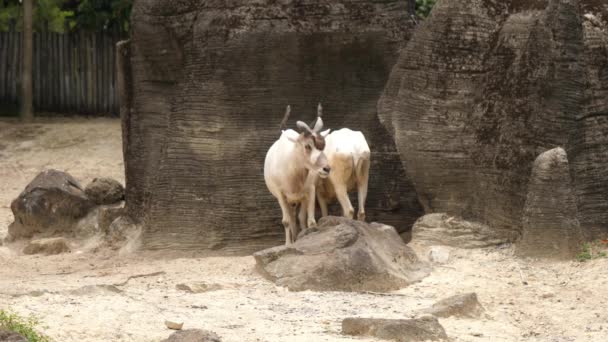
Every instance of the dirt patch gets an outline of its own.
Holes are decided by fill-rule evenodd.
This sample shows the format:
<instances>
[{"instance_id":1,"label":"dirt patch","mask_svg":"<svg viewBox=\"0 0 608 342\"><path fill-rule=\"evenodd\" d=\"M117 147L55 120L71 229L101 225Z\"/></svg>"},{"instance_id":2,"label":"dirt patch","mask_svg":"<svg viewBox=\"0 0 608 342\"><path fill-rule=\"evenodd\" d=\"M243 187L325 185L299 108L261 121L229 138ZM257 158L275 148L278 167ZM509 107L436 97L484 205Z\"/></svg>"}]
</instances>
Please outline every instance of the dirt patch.
<instances>
[{"instance_id":1,"label":"dirt patch","mask_svg":"<svg viewBox=\"0 0 608 342\"><path fill-rule=\"evenodd\" d=\"M71 254L48 256L27 256L20 253L20 246L0 246L0 308L11 308L23 315L35 314L40 318L47 334L58 341L160 341L173 333L163 324L166 320L184 322L184 329L203 329L215 332L225 341L301 341L380 341L373 339L341 335L341 321L348 317L403 319L415 317L420 311L451 295L475 292L485 311L480 318L469 319L452 317L438 319L450 338L457 341L608 341L608 300L606 296L608 259L600 258L581 263L574 261L547 262L514 258L512 247L506 246L469 250L451 249L449 259L443 265L436 264L430 276L411 286L391 293L289 292L263 279L256 271L254 257L203 257L198 254L173 252L142 252L124 256L105 250L91 253L75 248ZM47 167L66 170L84 184L96 177L108 176L124 182L119 121L106 119L63 119L42 123L43 132L34 137L28 150L19 150L20 141L2 140L7 158L0 159L0 236L5 235L7 225L12 219L9 204L38 172ZM217 284L217 290L191 293L179 289L177 285L194 283ZM85 136L83 143L53 149L47 148L50 141ZM0 122L0 133L20 128L14 123ZM419 246L413 246L420 257L427 256L428 250Z\"/></svg>"}]
</instances>

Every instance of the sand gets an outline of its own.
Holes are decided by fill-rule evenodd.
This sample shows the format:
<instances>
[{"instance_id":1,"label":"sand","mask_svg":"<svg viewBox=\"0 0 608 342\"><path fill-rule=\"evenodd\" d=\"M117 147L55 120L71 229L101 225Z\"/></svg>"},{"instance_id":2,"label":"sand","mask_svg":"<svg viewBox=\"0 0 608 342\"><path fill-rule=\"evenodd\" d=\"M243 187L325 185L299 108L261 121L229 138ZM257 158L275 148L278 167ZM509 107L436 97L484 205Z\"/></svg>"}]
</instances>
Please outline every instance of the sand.
<instances>
[{"instance_id":1,"label":"sand","mask_svg":"<svg viewBox=\"0 0 608 342\"><path fill-rule=\"evenodd\" d=\"M165 319L184 323L184 328L201 328L216 332L225 341L374 341L375 339L344 336L340 333L341 319L348 317L408 318L442 298L459 293L476 292L486 312L480 319L441 318L440 322L454 341L608 341L608 259L598 259L582 263L575 261L554 262L515 258L511 246L474 250L452 249L449 262L435 265L432 274L419 283L386 295L358 293L324 292L290 292L263 279L255 270L253 257L202 257L192 254L138 252L126 255L103 249L93 252L85 248L76 248L72 253L54 256L27 256L20 253L21 244L0 246L0 308L13 310L22 315L36 315L41 321L40 329L56 341L159 341L172 333L164 324ZM12 219L10 203L36 174L47 167L69 172L84 185L97 176L112 177L124 183L120 125L116 119L63 119L48 119L25 125L10 121L0 121L0 237L4 236ZM193 293L178 289L177 284L202 283L208 284L209 292ZM428 248L413 245L422 258L426 257Z\"/></svg>"}]
</instances>

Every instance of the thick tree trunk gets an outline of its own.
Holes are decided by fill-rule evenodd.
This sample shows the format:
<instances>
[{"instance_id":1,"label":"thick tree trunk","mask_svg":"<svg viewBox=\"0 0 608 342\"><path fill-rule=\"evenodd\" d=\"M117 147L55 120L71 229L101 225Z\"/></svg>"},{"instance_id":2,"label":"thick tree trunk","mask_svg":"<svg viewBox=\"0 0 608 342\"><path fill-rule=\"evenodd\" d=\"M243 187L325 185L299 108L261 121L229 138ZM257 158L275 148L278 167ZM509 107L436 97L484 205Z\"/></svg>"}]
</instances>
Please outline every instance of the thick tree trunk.
<instances>
[{"instance_id":1,"label":"thick tree trunk","mask_svg":"<svg viewBox=\"0 0 608 342\"><path fill-rule=\"evenodd\" d=\"M229 5L219 1L176 1L155 0L134 2L130 54L129 79L122 105L127 185L127 205L130 215L144 224L143 242L144 248L211 249L227 252L244 253L283 243L284 239L279 206L264 184L263 165L266 151L279 136L279 126L286 104L292 105L291 128L296 120L313 121L318 101L323 103L326 128L338 129L344 127L364 131L372 150L372 161L369 194L366 209L369 219L394 225L401 231L407 231L422 212L411 184L406 178L392 139L376 117L376 105L399 49L411 34L404 1L323 0L270 2L263 6L247 0L231 1Z\"/></svg>"},{"instance_id":2,"label":"thick tree trunk","mask_svg":"<svg viewBox=\"0 0 608 342\"><path fill-rule=\"evenodd\" d=\"M22 48L23 54L22 75L21 79L22 83L21 102L21 120L28 122L33 120L33 98L32 75L33 37L33 0L23 0L23 27Z\"/></svg>"}]
</instances>

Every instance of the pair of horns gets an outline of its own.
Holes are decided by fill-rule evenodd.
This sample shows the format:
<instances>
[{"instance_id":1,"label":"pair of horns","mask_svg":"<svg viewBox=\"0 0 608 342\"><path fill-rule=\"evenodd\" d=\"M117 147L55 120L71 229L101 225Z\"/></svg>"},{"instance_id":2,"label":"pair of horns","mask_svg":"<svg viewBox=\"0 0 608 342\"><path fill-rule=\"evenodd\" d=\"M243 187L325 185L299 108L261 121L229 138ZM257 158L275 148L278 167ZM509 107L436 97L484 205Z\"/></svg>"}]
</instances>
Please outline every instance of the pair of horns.
<instances>
[{"instance_id":1,"label":"pair of horns","mask_svg":"<svg viewBox=\"0 0 608 342\"><path fill-rule=\"evenodd\" d=\"M317 108L317 118L313 128L311 129L309 125L301 121L297 121L296 125L300 130L307 131L312 134L312 133L316 133L320 132L323 127L323 122L321 117L322 115L322 106L320 102ZM291 112L291 107L288 105L283 119L281 123L281 129L285 129L287 121Z\"/></svg>"}]
</instances>

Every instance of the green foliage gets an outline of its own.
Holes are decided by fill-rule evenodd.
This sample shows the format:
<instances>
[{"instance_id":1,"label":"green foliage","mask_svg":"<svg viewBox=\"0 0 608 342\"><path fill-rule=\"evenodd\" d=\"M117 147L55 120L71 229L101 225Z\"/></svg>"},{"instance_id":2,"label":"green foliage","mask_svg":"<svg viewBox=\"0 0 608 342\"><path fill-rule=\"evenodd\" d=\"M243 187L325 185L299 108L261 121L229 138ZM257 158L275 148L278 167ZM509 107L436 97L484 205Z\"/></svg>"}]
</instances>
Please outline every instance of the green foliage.
<instances>
[{"instance_id":1,"label":"green foliage","mask_svg":"<svg viewBox=\"0 0 608 342\"><path fill-rule=\"evenodd\" d=\"M58 32L64 32L67 26L70 30L81 29L92 31L114 31L127 32L129 28L129 22L132 4L133 0L34 0L34 30L38 32L46 31L47 26L49 31ZM20 0L0 0L0 31L7 31L12 21L16 24L16 30L20 31L22 27L22 6Z\"/></svg>"},{"instance_id":2,"label":"green foliage","mask_svg":"<svg viewBox=\"0 0 608 342\"><path fill-rule=\"evenodd\" d=\"M94 31L115 30L123 32L127 32L129 28L129 22L132 4L133 0L82 0L78 4L74 21L75 28L77 28Z\"/></svg>"},{"instance_id":3,"label":"green foliage","mask_svg":"<svg viewBox=\"0 0 608 342\"><path fill-rule=\"evenodd\" d=\"M584 262L590 260L607 257L608 255L607 251L608 247L604 241L596 240L596 241L584 243L582 247L580 252L576 256L576 260L580 262Z\"/></svg>"},{"instance_id":4,"label":"green foliage","mask_svg":"<svg viewBox=\"0 0 608 342\"><path fill-rule=\"evenodd\" d=\"M437 0L416 0L416 14L421 17L427 17L430 13Z\"/></svg>"},{"instance_id":5,"label":"green foliage","mask_svg":"<svg viewBox=\"0 0 608 342\"><path fill-rule=\"evenodd\" d=\"M67 19L73 15L73 12L62 9L63 0L34 0L34 16L33 20L34 30L39 32L44 30L48 27L49 30L55 32L63 32L65 28L65 23ZM22 21L23 11L21 1L17 0L0 0L0 31L7 31L11 22L14 21L16 25L16 30L20 31L22 27Z\"/></svg>"},{"instance_id":6,"label":"green foliage","mask_svg":"<svg viewBox=\"0 0 608 342\"><path fill-rule=\"evenodd\" d=\"M44 335L37 332L36 327L39 323L37 319L33 317L23 318L12 312L7 310L0 309L0 328L6 330L12 331L20 334L26 338L30 342L50 342L50 339Z\"/></svg>"}]
</instances>

